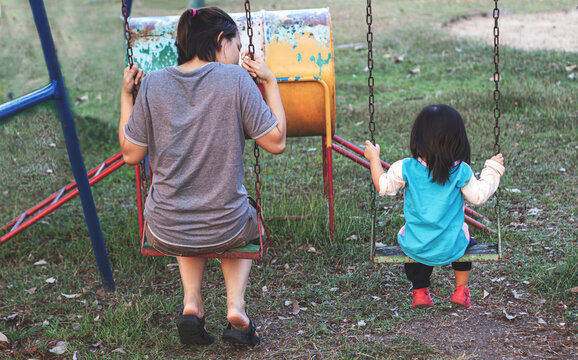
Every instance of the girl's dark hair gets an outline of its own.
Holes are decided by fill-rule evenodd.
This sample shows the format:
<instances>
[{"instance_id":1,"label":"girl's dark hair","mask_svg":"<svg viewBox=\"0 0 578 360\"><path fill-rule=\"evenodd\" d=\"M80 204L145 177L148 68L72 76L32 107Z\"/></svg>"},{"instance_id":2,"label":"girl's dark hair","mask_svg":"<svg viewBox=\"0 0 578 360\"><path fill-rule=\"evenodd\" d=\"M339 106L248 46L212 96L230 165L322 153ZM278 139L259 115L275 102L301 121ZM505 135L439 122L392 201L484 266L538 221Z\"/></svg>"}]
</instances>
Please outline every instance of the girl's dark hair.
<instances>
[{"instance_id":1,"label":"girl's dark hair","mask_svg":"<svg viewBox=\"0 0 578 360\"><path fill-rule=\"evenodd\" d=\"M410 149L414 159L420 157L427 162L429 173L432 177L432 182L436 182L443 185L449 180L451 169L453 168L456 161L470 163L471 151L465 128L464 122L458 111L448 105L440 104L434 105L430 105L421 110L416 119L412 128L410 139Z\"/></svg>"},{"instance_id":2,"label":"girl's dark hair","mask_svg":"<svg viewBox=\"0 0 578 360\"><path fill-rule=\"evenodd\" d=\"M177 61L179 65L191 60L195 57L210 62L216 60L216 53L224 39L230 40L236 36L238 32L237 26L234 20L226 13L222 10L216 7L208 7L195 10L187 9L180 17L177 28L177 35L175 44L177 48L178 57ZM224 32L223 33L219 39L220 32Z\"/></svg>"}]
</instances>

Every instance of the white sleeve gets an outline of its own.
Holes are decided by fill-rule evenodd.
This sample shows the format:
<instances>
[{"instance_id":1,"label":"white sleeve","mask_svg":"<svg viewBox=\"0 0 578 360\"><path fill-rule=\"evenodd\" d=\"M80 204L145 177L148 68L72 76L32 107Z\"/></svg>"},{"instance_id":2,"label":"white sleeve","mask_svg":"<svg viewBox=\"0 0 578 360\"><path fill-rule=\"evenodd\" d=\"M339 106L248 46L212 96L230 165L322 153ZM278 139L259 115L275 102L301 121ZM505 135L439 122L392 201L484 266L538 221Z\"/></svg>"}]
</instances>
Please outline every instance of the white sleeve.
<instances>
[{"instance_id":1,"label":"white sleeve","mask_svg":"<svg viewBox=\"0 0 578 360\"><path fill-rule=\"evenodd\" d=\"M384 195L394 196L399 190L405 186L405 182L402 176L402 168L403 160L398 160L390 166L389 170L380 176L379 183L379 192L380 196L386 196Z\"/></svg>"},{"instance_id":2,"label":"white sleeve","mask_svg":"<svg viewBox=\"0 0 578 360\"><path fill-rule=\"evenodd\" d=\"M466 200L474 205L482 205L493 195L499 186L500 178L503 174L505 170L505 167L497 162L492 160L487 160L483 169L480 175L480 180L477 180L473 174L468 184L460 189Z\"/></svg>"}]
</instances>

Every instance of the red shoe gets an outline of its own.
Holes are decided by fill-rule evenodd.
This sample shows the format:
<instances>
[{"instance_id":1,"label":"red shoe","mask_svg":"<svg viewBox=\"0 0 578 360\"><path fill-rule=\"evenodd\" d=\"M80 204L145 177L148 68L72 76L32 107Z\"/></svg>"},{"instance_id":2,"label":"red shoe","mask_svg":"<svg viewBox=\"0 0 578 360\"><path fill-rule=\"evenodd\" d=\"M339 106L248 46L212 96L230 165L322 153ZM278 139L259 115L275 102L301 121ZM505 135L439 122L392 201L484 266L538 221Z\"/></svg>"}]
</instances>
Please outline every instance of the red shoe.
<instances>
[{"instance_id":1,"label":"red shoe","mask_svg":"<svg viewBox=\"0 0 578 360\"><path fill-rule=\"evenodd\" d=\"M469 289L465 286L456 286L450 300L451 302L452 303L463 306L467 308L470 306L470 296Z\"/></svg>"},{"instance_id":2,"label":"red shoe","mask_svg":"<svg viewBox=\"0 0 578 360\"><path fill-rule=\"evenodd\" d=\"M433 306L433 301L430 296L428 288L423 288L419 289L413 290L412 295L413 293L413 298L412 307L417 308L425 308Z\"/></svg>"}]
</instances>

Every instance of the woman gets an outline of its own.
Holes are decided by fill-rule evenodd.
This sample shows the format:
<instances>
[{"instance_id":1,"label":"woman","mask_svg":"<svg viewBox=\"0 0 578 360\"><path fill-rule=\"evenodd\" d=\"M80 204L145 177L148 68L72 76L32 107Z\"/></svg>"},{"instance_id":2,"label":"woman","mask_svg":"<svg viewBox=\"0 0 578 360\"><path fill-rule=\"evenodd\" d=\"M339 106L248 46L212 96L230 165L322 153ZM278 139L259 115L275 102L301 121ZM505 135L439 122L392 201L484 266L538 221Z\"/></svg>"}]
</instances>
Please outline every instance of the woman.
<instances>
[{"instance_id":1,"label":"woman","mask_svg":"<svg viewBox=\"0 0 578 360\"><path fill-rule=\"evenodd\" d=\"M276 155L284 151L286 135L285 116L276 79L262 59L244 56L242 66L238 66L241 46L237 25L229 15L214 6L197 10L188 8L180 17L177 29L178 66L152 72L145 77L137 65L125 69L121 98L121 116L119 126L119 139L124 159L129 164L137 164L148 155L153 179L145 207L146 230L149 243L160 252L177 258L184 292L184 311L177 321L181 343L206 345L215 341L205 328L205 314L201 294L202 279L207 259L187 256L239 247L258 237L256 210L247 202L247 193L243 185L244 172L243 155L245 137L251 137L264 149ZM227 318L230 324L223 332L223 340L255 346L259 341L254 322L246 315L244 297L252 261L247 259L222 259L221 263L227 291ZM139 93L133 107L132 88L139 85ZM264 87L264 101L256 85L255 81Z\"/></svg>"}]
</instances>

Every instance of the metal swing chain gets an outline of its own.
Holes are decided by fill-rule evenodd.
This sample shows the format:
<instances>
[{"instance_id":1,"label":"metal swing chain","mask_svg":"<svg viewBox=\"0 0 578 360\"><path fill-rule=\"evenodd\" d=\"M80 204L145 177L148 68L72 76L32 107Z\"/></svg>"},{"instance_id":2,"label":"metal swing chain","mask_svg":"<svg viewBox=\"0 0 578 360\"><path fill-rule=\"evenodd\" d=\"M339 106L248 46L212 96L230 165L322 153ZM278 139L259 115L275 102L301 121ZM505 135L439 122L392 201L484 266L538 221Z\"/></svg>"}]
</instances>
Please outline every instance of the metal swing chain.
<instances>
[{"instance_id":1,"label":"metal swing chain","mask_svg":"<svg viewBox=\"0 0 578 360\"><path fill-rule=\"evenodd\" d=\"M369 120L370 141L375 145L375 140L374 135L375 131L374 110L375 112L374 99L374 84L373 69L374 65L373 60L373 46L372 17L372 5L371 0L367 0L366 15L366 22L368 27L367 34L368 54L367 52L368 64L368 82L369 96L368 100ZM376 222L376 192L374 188L373 181L371 181L369 186L371 199L371 225L370 252L370 258L373 262L376 240L375 224Z\"/></svg>"},{"instance_id":2,"label":"metal swing chain","mask_svg":"<svg viewBox=\"0 0 578 360\"><path fill-rule=\"evenodd\" d=\"M126 2L126 0L122 0L122 12L124 24L124 35L127 45L127 49L126 51L128 63L131 69L134 63L133 56L133 50L131 46L131 39L130 30L128 22L128 8ZM133 104L136 98L138 90L133 85L132 95L133 93Z\"/></svg>"},{"instance_id":3,"label":"metal swing chain","mask_svg":"<svg viewBox=\"0 0 578 360\"><path fill-rule=\"evenodd\" d=\"M259 146L255 140L254 145L254 149L253 151L255 159L254 173L255 175L255 183L256 201L259 214L260 213L261 205L261 197L260 193L262 184L261 185L260 176L261 168L259 163L260 151ZM253 36L252 22L251 15L250 2L249 0L245 0L245 4L244 4L246 16L247 29L247 33L249 41L248 48L250 58L254 61L255 48L252 40Z\"/></svg>"},{"instance_id":4,"label":"metal swing chain","mask_svg":"<svg viewBox=\"0 0 578 360\"><path fill-rule=\"evenodd\" d=\"M500 11L498 5L498 0L494 0L495 6L493 10L494 28L493 27L494 37L494 64L495 70L493 76L493 80L495 85L495 89L493 93L494 102L495 104L493 114L495 122L493 130L494 130L494 136L495 140L494 145L494 150L495 154L500 153L500 147L499 138L501 130L499 123L499 119L501 114L501 110L499 104L501 93L499 89L500 76L499 67L499 23L498 23ZM497 215L498 227L498 242L499 258L502 258L501 249L501 219L500 188L498 188L496 195L496 205L495 207Z\"/></svg>"},{"instance_id":5,"label":"metal swing chain","mask_svg":"<svg viewBox=\"0 0 578 360\"><path fill-rule=\"evenodd\" d=\"M252 40L253 36L252 22L251 15L250 2L249 0L245 0L245 4L244 4L246 16L247 30L247 34L249 41L248 49L249 53L251 59L254 60L254 56L255 50Z\"/></svg>"}]
</instances>

